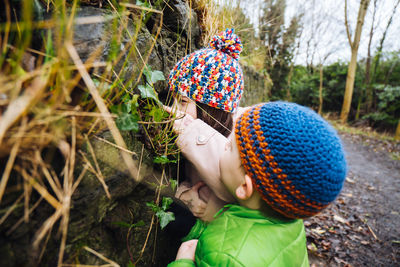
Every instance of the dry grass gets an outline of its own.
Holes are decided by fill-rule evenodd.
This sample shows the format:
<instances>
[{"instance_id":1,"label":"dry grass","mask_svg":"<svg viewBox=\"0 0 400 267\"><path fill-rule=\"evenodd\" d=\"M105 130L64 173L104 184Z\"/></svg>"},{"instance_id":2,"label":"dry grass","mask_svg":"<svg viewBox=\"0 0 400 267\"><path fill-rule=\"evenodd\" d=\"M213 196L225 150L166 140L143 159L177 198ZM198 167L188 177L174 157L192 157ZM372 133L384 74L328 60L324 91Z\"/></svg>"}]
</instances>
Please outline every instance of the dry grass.
<instances>
[{"instance_id":1,"label":"dry grass","mask_svg":"<svg viewBox=\"0 0 400 267\"><path fill-rule=\"evenodd\" d=\"M63 23L57 18L42 22L34 22L30 13L25 9L20 22L11 22L12 8L6 0L6 13L7 21L0 26L0 40L2 53L0 58L0 158L7 158L0 182L0 204L9 206L0 220L0 226L20 204L24 206L24 215L6 234L11 235L23 223L28 223L32 212L45 201L53 208L53 212L36 231L33 244L33 250L38 252L40 261L53 229L58 225L61 236L57 266L85 266L62 264L68 230L69 216L72 196L87 171L94 172L109 199L111 196L88 138L106 129L112 133L114 143L104 140L118 149L130 175L138 183L140 179L139 174L140 167L133 162L132 157L133 152L128 150L119 130L115 124L115 116L108 111L111 105L119 103L121 92L117 87L106 93L100 93L105 81L112 81L122 76L122 72L116 73L112 67L125 60L123 56L127 51L131 54L135 54L142 62L139 74L134 78L136 87L140 79L147 61L160 33L163 17L162 11L125 3L112 19L126 21L130 16L137 15L141 9L159 15L159 24L146 54L141 55L135 45L126 46L116 57L104 62L97 61L102 47L94 51L85 63L80 59L73 42L73 24L88 24L104 22L104 17L87 17L74 20L78 1L72 1L69 14L65 12L65 4L59 6L58 17L64 17ZM34 29L52 29L55 34L53 47L38 51L28 47ZM57 174L43 157L45 148L50 146L57 148L64 157L64 166L61 174ZM76 153L83 142L87 142L92 161L88 160L84 153ZM103 71L95 77L101 81L100 88L96 86L89 72L100 67ZM106 266L120 266L95 251L85 247L86 250L107 262ZM115 29L117 42L126 30L127 25L122 23ZM78 102L73 99L87 90L90 95L89 101ZM77 161L83 162L84 166L79 174L74 172ZM32 196L33 190L41 197L32 205ZM12 202L7 198L14 195L15 190L22 193ZM13 32L21 37L9 43ZM136 36L130 35L132 45L136 43ZM49 7L54 7L54 1L47 1ZM10 181L15 177L22 177L21 183L17 179ZM28 5L29 0L23 0L24 5ZM108 2L116 12L116 7Z\"/></svg>"},{"instance_id":2,"label":"dry grass","mask_svg":"<svg viewBox=\"0 0 400 267\"><path fill-rule=\"evenodd\" d=\"M245 18L240 6L234 6L230 1L206 0L195 0L189 1L197 12L200 26L202 29L201 43L203 46L207 46L209 42L215 34L228 28L234 28L236 33L241 37L244 48L244 52L242 52L240 59L241 63L251 66L258 71L262 70L264 67L267 54L265 47L255 35L253 27L249 24L249 20Z\"/></svg>"},{"instance_id":3,"label":"dry grass","mask_svg":"<svg viewBox=\"0 0 400 267\"><path fill-rule=\"evenodd\" d=\"M228 28L236 28L237 14L234 12L235 8L231 6L227 6L218 4L218 1L212 0L195 0L189 1L193 6L193 8L197 11L199 23L202 29L202 40L201 44L204 46L207 46L209 42L215 34Z\"/></svg>"}]
</instances>

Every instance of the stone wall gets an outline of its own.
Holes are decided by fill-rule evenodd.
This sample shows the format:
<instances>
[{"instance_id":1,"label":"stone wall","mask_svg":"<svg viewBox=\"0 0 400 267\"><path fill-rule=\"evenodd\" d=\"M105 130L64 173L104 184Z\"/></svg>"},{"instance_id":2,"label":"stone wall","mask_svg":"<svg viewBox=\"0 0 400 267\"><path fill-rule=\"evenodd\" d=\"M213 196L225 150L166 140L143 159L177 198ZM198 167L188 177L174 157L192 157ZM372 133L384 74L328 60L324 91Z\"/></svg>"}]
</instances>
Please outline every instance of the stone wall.
<instances>
[{"instance_id":1,"label":"stone wall","mask_svg":"<svg viewBox=\"0 0 400 267\"><path fill-rule=\"evenodd\" d=\"M264 75L254 70L252 67L242 64L242 67L244 75L244 90L241 102L240 101L240 106L244 107L249 106L263 102L267 102L270 88L271 88L272 82L268 75Z\"/></svg>"}]
</instances>

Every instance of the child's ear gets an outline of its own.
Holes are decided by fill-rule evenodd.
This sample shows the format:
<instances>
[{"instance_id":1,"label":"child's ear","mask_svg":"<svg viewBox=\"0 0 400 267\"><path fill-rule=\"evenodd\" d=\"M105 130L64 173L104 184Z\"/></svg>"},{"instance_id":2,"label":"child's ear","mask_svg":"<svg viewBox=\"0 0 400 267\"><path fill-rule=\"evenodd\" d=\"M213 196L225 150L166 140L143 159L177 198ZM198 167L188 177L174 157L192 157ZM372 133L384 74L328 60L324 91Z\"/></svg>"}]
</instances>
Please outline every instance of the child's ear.
<instances>
[{"instance_id":1,"label":"child's ear","mask_svg":"<svg viewBox=\"0 0 400 267\"><path fill-rule=\"evenodd\" d=\"M237 197L242 200L245 200L251 197L253 193L253 186L251 178L246 174L244 177L244 181L237 187L236 192L235 191Z\"/></svg>"}]
</instances>

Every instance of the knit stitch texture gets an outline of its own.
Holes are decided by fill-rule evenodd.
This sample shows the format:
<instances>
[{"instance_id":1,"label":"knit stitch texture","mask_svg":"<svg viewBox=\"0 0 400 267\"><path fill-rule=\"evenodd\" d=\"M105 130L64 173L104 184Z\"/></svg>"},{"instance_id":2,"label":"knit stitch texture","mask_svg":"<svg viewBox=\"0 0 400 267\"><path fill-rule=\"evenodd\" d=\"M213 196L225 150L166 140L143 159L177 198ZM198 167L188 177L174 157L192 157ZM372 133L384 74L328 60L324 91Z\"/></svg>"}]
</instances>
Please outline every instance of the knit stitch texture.
<instances>
[{"instance_id":1,"label":"knit stitch texture","mask_svg":"<svg viewBox=\"0 0 400 267\"><path fill-rule=\"evenodd\" d=\"M243 73L238 61L240 53L242 50L242 45L239 37L235 34L233 29L228 29L214 36L208 48L201 49L186 56L179 61L171 71L169 77L168 82L170 90L189 98L197 102L203 103L215 108L230 112L236 111L243 91Z\"/></svg>"},{"instance_id":2,"label":"knit stitch texture","mask_svg":"<svg viewBox=\"0 0 400 267\"><path fill-rule=\"evenodd\" d=\"M346 164L345 157L341 142L335 130L321 117L310 109L293 103L281 102L271 102L257 105L247 110L237 121L235 130L236 138L242 162L247 173L252 179L255 186L267 204L280 213L289 218L304 218L312 216L319 212L335 199L340 192L346 175Z\"/></svg>"}]
</instances>

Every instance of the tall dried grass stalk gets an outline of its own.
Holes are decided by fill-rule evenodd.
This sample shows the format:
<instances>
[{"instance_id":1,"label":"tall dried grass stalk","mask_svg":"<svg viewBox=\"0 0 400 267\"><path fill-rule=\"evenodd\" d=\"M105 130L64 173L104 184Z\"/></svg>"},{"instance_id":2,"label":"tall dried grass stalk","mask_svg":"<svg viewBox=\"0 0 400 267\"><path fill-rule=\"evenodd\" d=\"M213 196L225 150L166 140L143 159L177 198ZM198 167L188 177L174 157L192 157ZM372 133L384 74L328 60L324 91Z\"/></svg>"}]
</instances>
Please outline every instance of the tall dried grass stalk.
<instances>
[{"instance_id":1,"label":"tall dried grass stalk","mask_svg":"<svg viewBox=\"0 0 400 267\"><path fill-rule=\"evenodd\" d=\"M95 153L87 135L85 135L86 142L87 144L93 160L95 164L96 170L97 175L95 176L98 178L102 185L105 191L108 198L111 199L111 196L109 192L108 187L105 182L104 179L104 177L99 166Z\"/></svg>"},{"instance_id":2,"label":"tall dried grass stalk","mask_svg":"<svg viewBox=\"0 0 400 267\"><path fill-rule=\"evenodd\" d=\"M19 97L13 101L9 104L0 121L0 146L4 136L7 130L25 113L27 113L28 108L32 106L38 100L46 86L48 81L49 75L44 75L44 77L40 76L35 78L32 82L30 86L24 91L23 95Z\"/></svg>"},{"instance_id":3,"label":"tall dried grass stalk","mask_svg":"<svg viewBox=\"0 0 400 267\"><path fill-rule=\"evenodd\" d=\"M11 170L18 152L19 147L21 143L21 138L18 138L24 133L26 126L27 120L25 117L22 121L21 126L18 131L17 136L18 137L16 143L14 144L10 154L7 162L6 167L2 175L2 178L0 182L0 204L4 193L9 177ZM1 125L2 120L3 122L4 116L0 122Z\"/></svg>"},{"instance_id":4,"label":"tall dried grass stalk","mask_svg":"<svg viewBox=\"0 0 400 267\"><path fill-rule=\"evenodd\" d=\"M99 137L95 137L119 149L130 175L136 182L140 181L140 166L143 155L143 146L138 168L132 158L133 152L128 149L114 121L116 117L108 111L108 106L117 102L121 92L116 90L110 93L111 100L100 94L87 70L101 68L105 71L98 77L102 81L110 81L116 77L119 81L122 71L118 73L112 70L113 63L123 60L124 54L135 50L142 63L139 74L134 80L137 85L161 31L163 20L163 11L138 6L127 3L122 6L128 9L137 9L158 14L158 26L146 54L142 55L135 45L137 36L130 36L131 41L112 61L106 62L97 61L104 47L99 47L92 53L87 61L83 63L72 42L73 26L111 21L117 17L126 19L132 13L126 10L114 16L102 17L98 16L79 18L74 18L77 0L72 3L71 14L65 15L65 5L61 14L65 17L65 28L61 28L57 19L38 22L30 20L12 23L10 17L10 9L8 4L8 22L0 25L0 31L6 37L1 40L3 53L1 57L7 52L11 54L31 53L36 55L38 64L35 69L26 70L18 74L0 75L0 93L8 97L0 100L0 156L8 155L8 160L0 182L0 201L12 191L6 187L12 170L23 178L22 186L16 185L14 189L23 192L8 208L0 220L0 226L24 200L24 214L5 235L11 235L23 222L27 223L33 211L41 205L50 205L53 210L51 216L47 217L34 235L33 250L40 251L39 262L42 257L55 225L59 225L61 236L57 266L85 266L63 264L64 252L66 245L71 203L72 196L88 170L94 173L102 185L107 197L111 196L89 140L90 135L108 127L115 142L109 142ZM64 34L56 36L55 56L18 44L6 44L10 30L19 32L27 27L31 29L51 29ZM44 150L49 144L56 147L64 157L64 166L61 174L55 172L42 154ZM71 95L82 79L93 99L81 106L73 106ZM93 165L82 151L83 168L78 176L74 175L76 160L76 150L83 140L87 142ZM99 253L85 246L86 250L107 262L106 266L120 266ZM40 195L38 200L31 206L32 191ZM119 38L129 25L125 24L121 26ZM55 5L55 1L47 0L47 6ZM138 122L145 125L149 122ZM150 231L154 222L153 216ZM63 126L55 126L58 122ZM5 58L0 58L1 63Z\"/></svg>"},{"instance_id":5,"label":"tall dried grass stalk","mask_svg":"<svg viewBox=\"0 0 400 267\"><path fill-rule=\"evenodd\" d=\"M24 194L21 194L20 197L18 197L16 201L10 206L6 212L0 219L0 226L7 218L17 207L20 201L24 198Z\"/></svg>"},{"instance_id":6,"label":"tall dried grass stalk","mask_svg":"<svg viewBox=\"0 0 400 267\"><path fill-rule=\"evenodd\" d=\"M12 228L9 229L6 233L7 236L9 236L14 230L20 226L20 224L24 222L24 217L22 217L14 224ZM29 214L31 213L39 206L43 199L44 198L40 197L29 210Z\"/></svg>"},{"instance_id":7,"label":"tall dried grass stalk","mask_svg":"<svg viewBox=\"0 0 400 267\"><path fill-rule=\"evenodd\" d=\"M107 125L110 130L113 137L118 146L122 147L126 150L126 145L118 129L115 124L114 120L110 119L110 113L107 108L102 99L94 83L83 64L75 48L71 42L66 43L66 48L75 64L85 83L88 89L101 113L101 114L105 115L104 118ZM121 155L123 159L132 178L137 182L139 182L136 175L137 173L137 168L135 164L129 154L124 151L121 151Z\"/></svg>"}]
</instances>

